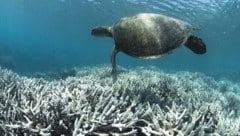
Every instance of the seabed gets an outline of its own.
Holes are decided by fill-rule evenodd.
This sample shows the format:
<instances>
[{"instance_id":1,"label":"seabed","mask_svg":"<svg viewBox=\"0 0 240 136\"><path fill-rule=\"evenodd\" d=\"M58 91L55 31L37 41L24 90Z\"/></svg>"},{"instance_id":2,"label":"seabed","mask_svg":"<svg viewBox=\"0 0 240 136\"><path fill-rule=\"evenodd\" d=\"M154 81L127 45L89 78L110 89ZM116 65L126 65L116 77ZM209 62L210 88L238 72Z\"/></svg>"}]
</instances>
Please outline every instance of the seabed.
<instances>
[{"instance_id":1,"label":"seabed","mask_svg":"<svg viewBox=\"0 0 240 136\"><path fill-rule=\"evenodd\" d=\"M122 68L117 76L117 80L113 83L110 66L102 65L102 66L79 68L74 75L61 79L47 80L43 78L37 78L20 76L12 71L4 69L0 69L0 134L6 135L32 135L51 136L58 135L67 136L71 135L75 136L89 135L87 136L124 135L140 135L179 136L192 135L204 136L209 135L216 136L231 135L235 136L240 134L240 85L226 80L217 81L212 78L200 73L183 72L169 73L164 72L156 68L144 67L126 70Z\"/></svg>"}]
</instances>

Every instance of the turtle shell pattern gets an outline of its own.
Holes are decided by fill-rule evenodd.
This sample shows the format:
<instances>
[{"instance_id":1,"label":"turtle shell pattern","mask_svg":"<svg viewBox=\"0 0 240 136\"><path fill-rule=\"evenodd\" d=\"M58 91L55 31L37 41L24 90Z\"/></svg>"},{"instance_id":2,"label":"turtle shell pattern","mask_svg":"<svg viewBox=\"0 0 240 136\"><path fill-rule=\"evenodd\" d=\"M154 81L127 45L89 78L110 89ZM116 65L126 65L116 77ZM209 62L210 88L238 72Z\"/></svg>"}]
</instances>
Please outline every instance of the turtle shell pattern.
<instances>
[{"instance_id":1,"label":"turtle shell pattern","mask_svg":"<svg viewBox=\"0 0 240 136\"><path fill-rule=\"evenodd\" d=\"M138 14L133 16L123 18L118 21L113 25L112 30L113 34L113 38L115 42L115 49L123 52L129 55L134 57L145 58L154 58L162 56L171 52L182 45L186 41L192 30L192 28L190 24L174 18L165 16L158 14L147 13Z\"/></svg>"}]
</instances>

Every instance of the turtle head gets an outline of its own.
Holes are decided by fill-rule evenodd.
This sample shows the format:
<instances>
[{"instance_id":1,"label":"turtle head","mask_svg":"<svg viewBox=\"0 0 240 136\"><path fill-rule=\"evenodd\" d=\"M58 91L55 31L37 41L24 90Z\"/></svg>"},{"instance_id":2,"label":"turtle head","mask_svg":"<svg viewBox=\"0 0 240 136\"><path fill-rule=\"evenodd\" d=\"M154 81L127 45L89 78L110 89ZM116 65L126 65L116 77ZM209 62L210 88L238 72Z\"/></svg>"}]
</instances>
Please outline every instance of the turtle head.
<instances>
[{"instance_id":1,"label":"turtle head","mask_svg":"<svg viewBox=\"0 0 240 136\"><path fill-rule=\"evenodd\" d=\"M185 46L191 50L195 53L198 54L202 54L206 53L206 46L204 42L203 43L202 39L192 35L191 36L190 35L185 43Z\"/></svg>"},{"instance_id":2,"label":"turtle head","mask_svg":"<svg viewBox=\"0 0 240 136\"><path fill-rule=\"evenodd\" d=\"M96 27L92 29L91 34L95 36L102 37L112 37L112 31L111 27L103 26L99 26L101 27Z\"/></svg>"}]
</instances>

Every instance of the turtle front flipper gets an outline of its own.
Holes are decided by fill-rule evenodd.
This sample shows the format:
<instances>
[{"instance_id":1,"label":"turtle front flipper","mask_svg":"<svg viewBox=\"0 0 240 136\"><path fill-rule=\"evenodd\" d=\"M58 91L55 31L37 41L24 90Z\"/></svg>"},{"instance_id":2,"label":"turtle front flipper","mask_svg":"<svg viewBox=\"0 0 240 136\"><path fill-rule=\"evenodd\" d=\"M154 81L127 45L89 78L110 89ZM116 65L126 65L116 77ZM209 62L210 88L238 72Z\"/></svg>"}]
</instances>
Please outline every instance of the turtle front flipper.
<instances>
[{"instance_id":1,"label":"turtle front flipper","mask_svg":"<svg viewBox=\"0 0 240 136\"><path fill-rule=\"evenodd\" d=\"M112 73L111 71L112 75L114 75L115 77L116 73L116 55L119 51L115 49L115 46L114 46L110 55L111 62L112 66Z\"/></svg>"},{"instance_id":2,"label":"turtle front flipper","mask_svg":"<svg viewBox=\"0 0 240 136\"><path fill-rule=\"evenodd\" d=\"M101 26L99 27L93 28L91 32L92 35L100 37L112 37L113 33L112 35L112 28L110 27L105 26Z\"/></svg>"}]
</instances>

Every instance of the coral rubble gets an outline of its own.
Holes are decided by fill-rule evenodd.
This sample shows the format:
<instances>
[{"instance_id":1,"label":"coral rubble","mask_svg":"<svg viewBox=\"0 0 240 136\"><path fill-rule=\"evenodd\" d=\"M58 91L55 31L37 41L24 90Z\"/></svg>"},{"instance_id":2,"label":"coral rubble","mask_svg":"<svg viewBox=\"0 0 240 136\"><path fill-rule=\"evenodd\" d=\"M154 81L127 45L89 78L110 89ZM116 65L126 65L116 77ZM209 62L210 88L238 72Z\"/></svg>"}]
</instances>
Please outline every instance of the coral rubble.
<instances>
[{"instance_id":1,"label":"coral rubble","mask_svg":"<svg viewBox=\"0 0 240 136\"><path fill-rule=\"evenodd\" d=\"M59 135L71 135L75 136L88 135L97 135L101 136L110 135L149 135L170 136L197 135L201 136L210 135L240 135L240 85L238 84L225 81L217 81L200 73L180 72L172 74L162 72L154 68L139 68L127 71L125 70L118 74L118 79L113 83L110 73L110 67L104 66L84 68L78 70L75 76L60 80L47 81L41 78L36 78L22 77L8 70L0 69L0 133L6 135L40 135L44 136Z\"/></svg>"}]
</instances>

